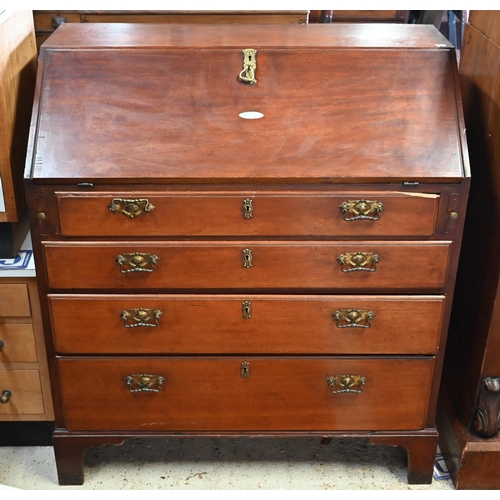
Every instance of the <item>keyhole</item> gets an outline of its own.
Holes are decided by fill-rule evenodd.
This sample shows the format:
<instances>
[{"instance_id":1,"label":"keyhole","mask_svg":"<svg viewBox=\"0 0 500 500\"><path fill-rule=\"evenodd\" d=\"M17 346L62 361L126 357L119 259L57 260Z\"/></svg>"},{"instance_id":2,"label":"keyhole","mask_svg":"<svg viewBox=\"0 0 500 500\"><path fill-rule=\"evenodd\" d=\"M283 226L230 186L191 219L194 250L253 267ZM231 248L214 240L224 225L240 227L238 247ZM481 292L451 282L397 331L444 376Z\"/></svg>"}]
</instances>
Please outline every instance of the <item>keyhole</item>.
<instances>
[{"instance_id":1,"label":"keyhole","mask_svg":"<svg viewBox=\"0 0 500 500\"><path fill-rule=\"evenodd\" d=\"M250 376L250 371L249 362L242 362L241 365L241 377L244 378L249 378Z\"/></svg>"}]
</instances>

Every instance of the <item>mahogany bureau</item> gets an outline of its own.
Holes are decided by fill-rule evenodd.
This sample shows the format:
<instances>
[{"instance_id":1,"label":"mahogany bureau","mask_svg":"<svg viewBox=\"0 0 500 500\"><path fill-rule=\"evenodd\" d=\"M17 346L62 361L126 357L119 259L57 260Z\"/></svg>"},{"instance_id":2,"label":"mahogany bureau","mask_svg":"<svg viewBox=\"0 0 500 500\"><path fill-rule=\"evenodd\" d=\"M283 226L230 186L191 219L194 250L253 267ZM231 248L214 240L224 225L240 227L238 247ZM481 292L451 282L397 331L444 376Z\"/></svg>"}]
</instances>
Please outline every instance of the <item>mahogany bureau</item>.
<instances>
[{"instance_id":1,"label":"mahogany bureau","mask_svg":"<svg viewBox=\"0 0 500 500\"><path fill-rule=\"evenodd\" d=\"M56 414L54 445L60 484L82 484L84 449L139 436L160 437L252 436L333 438L337 436L367 437L372 442L407 447L409 483L430 483L438 438L434 418L469 183L468 163L454 49L432 26L344 25L220 26L69 24L61 26L41 48L26 174L26 181Z\"/></svg>"}]
</instances>

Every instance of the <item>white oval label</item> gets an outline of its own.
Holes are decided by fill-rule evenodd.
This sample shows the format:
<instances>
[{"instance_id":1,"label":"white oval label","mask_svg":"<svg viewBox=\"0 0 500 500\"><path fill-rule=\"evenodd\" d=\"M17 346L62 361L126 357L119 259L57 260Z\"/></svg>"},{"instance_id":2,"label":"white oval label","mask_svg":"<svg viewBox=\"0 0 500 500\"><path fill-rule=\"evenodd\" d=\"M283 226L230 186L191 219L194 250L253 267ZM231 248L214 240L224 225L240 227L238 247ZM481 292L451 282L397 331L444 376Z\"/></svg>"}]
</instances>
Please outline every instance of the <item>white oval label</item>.
<instances>
[{"instance_id":1,"label":"white oval label","mask_svg":"<svg viewBox=\"0 0 500 500\"><path fill-rule=\"evenodd\" d=\"M239 118L240 117L244 119L259 119L263 117L265 115L261 113L256 111L247 111L239 114Z\"/></svg>"}]
</instances>

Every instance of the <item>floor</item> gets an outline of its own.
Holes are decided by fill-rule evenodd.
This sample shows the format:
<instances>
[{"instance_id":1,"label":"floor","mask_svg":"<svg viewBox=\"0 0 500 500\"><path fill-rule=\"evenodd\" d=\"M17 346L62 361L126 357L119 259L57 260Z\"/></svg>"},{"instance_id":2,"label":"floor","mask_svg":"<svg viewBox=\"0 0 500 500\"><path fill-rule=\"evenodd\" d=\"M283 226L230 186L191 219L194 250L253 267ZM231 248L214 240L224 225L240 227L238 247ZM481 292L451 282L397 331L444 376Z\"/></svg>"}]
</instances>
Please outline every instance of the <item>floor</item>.
<instances>
[{"instance_id":1,"label":"floor","mask_svg":"<svg viewBox=\"0 0 500 500\"><path fill-rule=\"evenodd\" d=\"M335 439L324 445L319 439L183 439L169 440L130 439L120 446L108 446L90 448L85 455L85 482L83 486L58 486L53 450L50 446L0 447L0 485L26 490L212 490L455 490L450 479L436 480L430 485L407 485L406 450L382 445L373 446L363 439Z\"/></svg>"}]
</instances>

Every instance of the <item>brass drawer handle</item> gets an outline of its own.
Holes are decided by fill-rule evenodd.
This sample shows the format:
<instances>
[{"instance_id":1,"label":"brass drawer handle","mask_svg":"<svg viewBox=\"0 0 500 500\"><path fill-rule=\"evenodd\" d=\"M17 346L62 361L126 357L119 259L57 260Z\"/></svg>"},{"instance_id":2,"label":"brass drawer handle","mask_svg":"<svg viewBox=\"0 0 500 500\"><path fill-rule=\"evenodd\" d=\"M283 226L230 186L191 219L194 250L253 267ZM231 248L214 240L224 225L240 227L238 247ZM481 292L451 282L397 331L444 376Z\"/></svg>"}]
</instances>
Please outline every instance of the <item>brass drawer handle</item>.
<instances>
[{"instance_id":1,"label":"brass drawer handle","mask_svg":"<svg viewBox=\"0 0 500 500\"><path fill-rule=\"evenodd\" d=\"M362 393L366 381L365 377L358 375L352 375L347 374L341 375L330 376L327 380L328 385L331 387L331 391L333 394L344 393Z\"/></svg>"},{"instance_id":2,"label":"brass drawer handle","mask_svg":"<svg viewBox=\"0 0 500 500\"><path fill-rule=\"evenodd\" d=\"M0 403L3 404L7 404L10 400L11 395L12 397L12 392L9 390L4 390L3 389L2 394L0 397Z\"/></svg>"},{"instance_id":3,"label":"brass drawer handle","mask_svg":"<svg viewBox=\"0 0 500 500\"><path fill-rule=\"evenodd\" d=\"M333 313L332 315L336 321L338 328L370 328L371 324L371 320L376 316L372 311L367 310L349 309L340 309Z\"/></svg>"},{"instance_id":4,"label":"brass drawer handle","mask_svg":"<svg viewBox=\"0 0 500 500\"><path fill-rule=\"evenodd\" d=\"M377 269L376 265L380 260L380 255L373 253L354 252L350 253L341 254L337 259L341 267L342 272L349 273L347 272L362 271L375 272Z\"/></svg>"},{"instance_id":5,"label":"brass drawer handle","mask_svg":"<svg viewBox=\"0 0 500 500\"><path fill-rule=\"evenodd\" d=\"M163 377L158 375L140 374L132 374L124 378L129 390L131 393L142 392L154 392L156 393L161 392L161 386L167 380Z\"/></svg>"},{"instance_id":6,"label":"brass drawer handle","mask_svg":"<svg viewBox=\"0 0 500 500\"><path fill-rule=\"evenodd\" d=\"M253 259L252 250L250 249L244 249L243 251L242 249L243 257L243 266L244 268L248 268L252 267L252 263Z\"/></svg>"},{"instance_id":7,"label":"brass drawer handle","mask_svg":"<svg viewBox=\"0 0 500 500\"><path fill-rule=\"evenodd\" d=\"M244 55L243 68L238 77L243 83L250 84L256 84L257 82L255 77L256 67L256 57L257 49L242 49L243 55Z\"/></svg>"},{"instance_id":8,"label":"brass drawer handle","mask_svg":"<svg viewBox=\"0 0 500 500\"><path fill-rule=\"evenodd\" d=\"M154 254L134 252L136 253L125 253L118 256L115 260L120 266L120 273L141 272L152 272L156 270L155 265L160 258Z\"/></svg>"},{"instance_id":9,"label":"brass drawer handle","mask_svg":"<svg viewBox=\"0 0 500 500\"><path fill-rule=\"evenodd\" d=\"M152 211L155 207L150 203L148 199L139 199L131 200L118 198L114 198L111 202L108 209L114 213L121 213L127 217L134 219L143 213L147 213Z\"/></svg>"},{"instance_id":10,"label":"brass drawer handle","mask_svg":"<svg viewBox=\"0 0 500 500\"><path fill-rule=\"evenodd\" d=\"M356 200L352 201L347 201L340 204L339 207L343 215L344 220L348 221L361 220L373 220L375 221L380 219L380 214L384 208L383 204L377 201L363 200Z\"/></svg>"},{"instance_id":11,"label":"brass drawer handle","mask_svg":"<svg viewBox=\"0 0 500 500\"><path fill-rule=\"evenodd\" d=\"M251 199L244 199L243 202L243 216L246 220L247 219L253 218L253 200Z\"/></svg>"},{"instance_id":12,"label":"brass drawer handle","mask_svg":"<svg viewBox=\"0 0 500 500\"><path fill-rule=\"evenodd\" d=\"M127 328L144 327L157 327L159 324L159 318L164 314L160 310L152 309L140 308L135 309L128 309L121 312L120 315L124 322L124 326Z\"/></svg>"}]
</instances>

